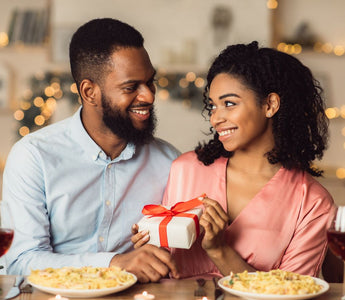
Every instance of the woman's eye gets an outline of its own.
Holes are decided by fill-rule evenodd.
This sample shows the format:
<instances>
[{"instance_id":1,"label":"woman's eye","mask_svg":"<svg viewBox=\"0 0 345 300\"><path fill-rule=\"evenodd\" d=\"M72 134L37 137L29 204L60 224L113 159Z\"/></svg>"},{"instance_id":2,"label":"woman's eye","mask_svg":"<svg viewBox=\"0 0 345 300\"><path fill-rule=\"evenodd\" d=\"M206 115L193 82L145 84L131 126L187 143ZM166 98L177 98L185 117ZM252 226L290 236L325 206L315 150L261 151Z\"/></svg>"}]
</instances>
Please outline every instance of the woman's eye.
<instances>
[{"instance_id":1,"label":"woman's eye","mask_svg":"<svg viewBox=\"0 0 345 300\"><path fill-rule=\"evenodd\" d=\"M224 105L225 103L225 107L230 107L236 104L232 103L234 102L229 101L225 101Z\"/></svg>"},{"instance_id":2,"label":"woman's eye","mask_svg":"<svg viewBox=\"0 0 345 300\"><path fill-rule=\"evenodd\" d=\"M207 110L212 110L216 109L216 106L214 104L210 103L209 103L207 108L209 109Z\"/></svg>"}]
</instances>

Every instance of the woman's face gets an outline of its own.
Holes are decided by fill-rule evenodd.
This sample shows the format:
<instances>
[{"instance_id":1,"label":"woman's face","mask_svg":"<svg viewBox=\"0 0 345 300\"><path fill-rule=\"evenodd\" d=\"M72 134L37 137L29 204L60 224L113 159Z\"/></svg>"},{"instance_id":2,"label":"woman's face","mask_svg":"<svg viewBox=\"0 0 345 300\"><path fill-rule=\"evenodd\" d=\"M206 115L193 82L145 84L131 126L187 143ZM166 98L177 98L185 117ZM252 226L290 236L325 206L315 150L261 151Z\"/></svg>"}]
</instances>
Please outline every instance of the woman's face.
<instances>
[{"instance_id":1,"label":"woman's face","mask_svg":"<svg viewBox=\"0 0 345 300\"><path fill-rule=\"evenodd\" d=\"M228 74L222 73L216 76L211 83L209 93L209 97L211 112L210 123L219 135L219 139L227 151L248 151L252 150L257 151L261 150L265 153L273 148L273 138L271 124L269 120L266 116L267 105L265 104L260 107L257 103L256 96L254 92L243 84L240 80Z\"/></svg>"}]
</instances>

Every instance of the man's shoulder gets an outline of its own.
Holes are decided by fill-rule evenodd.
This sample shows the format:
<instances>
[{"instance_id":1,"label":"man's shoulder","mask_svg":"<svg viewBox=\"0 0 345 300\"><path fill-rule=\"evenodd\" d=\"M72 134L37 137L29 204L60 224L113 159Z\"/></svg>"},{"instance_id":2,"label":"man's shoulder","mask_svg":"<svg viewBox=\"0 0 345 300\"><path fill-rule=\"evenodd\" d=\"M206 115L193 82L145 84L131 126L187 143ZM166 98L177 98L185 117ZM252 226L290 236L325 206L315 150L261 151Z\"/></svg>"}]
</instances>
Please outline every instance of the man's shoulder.
<instances>
[{"instance_id":1,"label":"man's shoulder","mask_svg":"<svg viewBox=\"0 0 345 300\"><path fill-rule=\"evenodd\" d=\"M150 151L157 153L161 153L161 154L169 157L173 159L176 159L181 153L179 150L170 143L160 138L155 137L148 145L150 149Z\"/></svg>"},{"instance_id":2,"label":"man's shoulder","mask_svg":"<svg viewBox=\"0 0 345 300\"><path fill-rule=\"evenodd\" d=\"M30 133L22 138L22 139L18 141L21 143L31 143L37 141L50 141L60 137L62 134L66 134L66 131L68 131L70 127L70 122L71 118L67 118L65 119L57 122L46 126L31 133Z\"/></svg>"}]
</instances>

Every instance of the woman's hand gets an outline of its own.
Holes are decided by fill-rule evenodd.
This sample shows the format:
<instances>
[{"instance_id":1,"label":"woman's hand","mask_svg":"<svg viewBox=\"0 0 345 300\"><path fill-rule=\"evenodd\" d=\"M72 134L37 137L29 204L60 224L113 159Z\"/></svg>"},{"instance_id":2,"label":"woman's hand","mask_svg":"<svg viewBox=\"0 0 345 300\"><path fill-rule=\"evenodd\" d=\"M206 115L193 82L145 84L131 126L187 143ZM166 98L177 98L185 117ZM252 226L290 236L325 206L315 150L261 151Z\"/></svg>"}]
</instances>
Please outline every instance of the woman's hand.
<instances>
[{"instance_id":1,"label":"woman's hand","mask_svg":"<svg viewBox=\"0 0 345 300\"><path fill-rule=\"evenodd\" d=\"M228 226L229 218L227 214L219 204L218 202L209 198L204 198L203 202L205 209L200 219L200 225L204 228L205 232L202 242L202 248L206 251L214 250L223 246L224 242L223 234L225 230Z\"/></svg>"},{"instance_id":2,"label":"woman's hand","mask_svg":"<svg viewBox=\"0 0 345 300\"><path fill-rule=\"evenodd\" d=\"M141 247L146 244L149 240L150 239L149 232L146 230L144 230L140 232L138 232L139 228L137 224L134 224L132 227L131 232L132 230L132 235L131 240L134 245L135 250L136 249Z\"/></svg>"}]
</instances>

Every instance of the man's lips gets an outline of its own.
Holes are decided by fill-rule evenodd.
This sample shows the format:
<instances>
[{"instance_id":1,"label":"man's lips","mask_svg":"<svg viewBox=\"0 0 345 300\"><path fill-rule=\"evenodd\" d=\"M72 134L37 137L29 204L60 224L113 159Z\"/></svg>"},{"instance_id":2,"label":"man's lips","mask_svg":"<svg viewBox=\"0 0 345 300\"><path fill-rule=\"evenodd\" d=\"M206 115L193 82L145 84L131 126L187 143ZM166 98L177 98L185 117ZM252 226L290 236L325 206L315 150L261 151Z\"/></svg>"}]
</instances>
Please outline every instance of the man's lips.
<instances>
[{"instance_id":1,"label":"man's lips","mask_svg":"<svg viewBox=\"0 0 345 300\"><path fill-rule=\"evenodd\" d=\"M150 116L150 112L152 108L152 106L136 106L138 107L133 107L129 109L129 112L136 116L139 120L145 120L149 118Z\"/></svg>"},{"instance_id":2,"label":"man's lips","mask_svg":"<svg viewBox=\"0 0 345 300\"><path fill-rule=\"evenodd\" d=\"M143 110L133 109L129 110L134 113L140 114L143 115L149 114L150 110L149 112L149 109Z\"/></svg>"}]
</instances>

